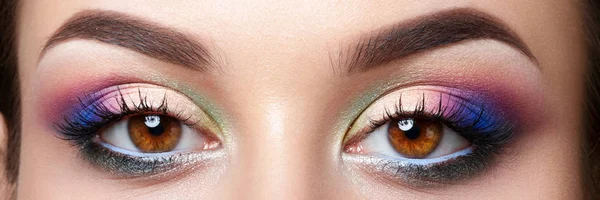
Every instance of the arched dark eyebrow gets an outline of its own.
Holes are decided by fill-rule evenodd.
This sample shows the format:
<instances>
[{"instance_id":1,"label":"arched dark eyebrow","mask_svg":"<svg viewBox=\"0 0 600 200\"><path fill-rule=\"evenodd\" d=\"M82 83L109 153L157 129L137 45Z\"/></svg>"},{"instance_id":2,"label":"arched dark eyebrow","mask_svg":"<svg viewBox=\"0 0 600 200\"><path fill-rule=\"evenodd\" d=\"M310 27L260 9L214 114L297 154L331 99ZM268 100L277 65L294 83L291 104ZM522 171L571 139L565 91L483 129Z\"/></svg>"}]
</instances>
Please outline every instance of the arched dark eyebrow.
<instances>
[{"instance_id":1,"label":"arched dark eyebrow","mask_svg":"<svg viewBox=\"0 0 600 200\"><path fill-rule=\"evenodd\" d=\"M471 8L461 8L442 11L397 24L389 28L384 29L373 36L363 38L355 45L341 52L337 62L332 63L335 69L339 67L346 67L348 72L351 73L366 71L412 54L420 52L437 47L471 39L494 39L508 44L518 49L528 57L537 63L537 61L530 50L520 38L510 29L496 18L485 13Z\"/></svg>"},{"instance_id":2,"label":"arched dark eyebrow","mask_svg":"<svg viewBox=\"0 0 600 200\"><path fill-rule=\"evenodd\" d=\"M88 10L77 13L72 17L49 38L41 54L59 43L76 38L94 40L127 48L149 56L156 59L202 71L206 70L211 66L215 66L212 58L207 49L202 45L187 35L162 26L120 13L112 11Z\"/></svg>"}]
</instances>

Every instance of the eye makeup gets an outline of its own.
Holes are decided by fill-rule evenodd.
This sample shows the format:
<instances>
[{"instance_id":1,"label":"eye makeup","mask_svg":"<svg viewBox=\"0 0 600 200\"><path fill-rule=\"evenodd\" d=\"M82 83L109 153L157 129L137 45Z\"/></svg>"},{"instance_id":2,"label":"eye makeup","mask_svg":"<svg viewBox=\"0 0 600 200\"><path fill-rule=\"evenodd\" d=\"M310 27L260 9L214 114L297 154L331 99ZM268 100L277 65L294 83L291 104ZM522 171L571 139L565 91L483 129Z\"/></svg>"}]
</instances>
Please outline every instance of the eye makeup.
<instances>
[{"instance_id":1,"label":"eye makeup","mask_svg":"<svg viewBox=\"0 0 600 200\"><path fill-rule=\"evenodd\" d=\"M355 121L344 139L344 161L355 164L371 173L398 183L416 187L432 186L453 183L473 177L483 171L493 160L495 155L502 152L504 146L511 141L518 126L511 114L494 104L495 100L477 93L439 86L413 86L386 94L374 101ZM360 143L369 138L372 132L392 120L409 119L413 118L440 122L466 139L471 143L469 147L435 157L415 158L407 158L399 156L382 154L363 147Z\"/></svg>"},{"instance_id":2,"label":"eye makeup","mask_svg":"<svg viewBox=\"0 0 600 200\"><path fill-rule=\"evenodd\" d=\"M187 166L191 166L207 160L222 156L223 154L217 147L222 138L219 127L215 122L188 98L179 93L166 88L150 84L122 84L124 85L113 86L79 97L77 102L64 115L63 120L54 124L61 137L78 147L82 157L96 167L126 177L132 177L147 175L158 174ZM150 153L135 152L131 149L123 149L107 142L100 134L119 121L128 120L131 116L148 115L157 116L165 116L164 119L178 120L185 129L190 128L194 130L193 134L201 134L207 144L199 144L197 148L183 149L174 151ZM128 134L125 130L122 134Z\"/></svg>"}]
</instances>

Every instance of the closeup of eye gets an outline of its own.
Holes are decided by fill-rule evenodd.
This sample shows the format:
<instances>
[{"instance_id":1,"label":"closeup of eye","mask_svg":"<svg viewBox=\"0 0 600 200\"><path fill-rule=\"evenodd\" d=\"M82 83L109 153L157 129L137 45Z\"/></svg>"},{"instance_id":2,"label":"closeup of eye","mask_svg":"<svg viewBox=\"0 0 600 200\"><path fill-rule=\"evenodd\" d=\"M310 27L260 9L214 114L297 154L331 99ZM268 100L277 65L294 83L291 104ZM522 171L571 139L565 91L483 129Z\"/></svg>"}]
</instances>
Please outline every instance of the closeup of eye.
<instances>
[{"instance_id":1,"label":"closeup of eye","mask_svg":"<svg viewBox=\"0 0 600 200\"><path fill-rule=\"evenodd\" d=\"M111 126L99 134L100 138L109 145L114 146L113 150L120 149L144 153L162 153L166 152L187 150L196 148L205 149L215 148L218 144L217 142L210 143L207 137L199 133L189 126L181 123L178 119L164 115L156 114L145 114L130 117Z\"/></svg>"},{"instance_id":2,"label":"closeup of eye","mask_svg":"<svg viewBox=\"0 0 600 200\"><path fill-rule=\"evenodd\" d=\"M217 133L219 129L209 117L191 101L185 97L162 88L141 84L140 88L130 86L125 88L115 87L79 99L79 106L74 108L72 114L67 115L62 123L55 125L63 138L70 141L79 148L82 157L101 169L125 176L139 176L160 173L174 168L205 160L212 156L221 145Z\"/></svg>"},{"instance_id":3,"label":"closeup of eye","mask_svg":"<svg viewBox=\"0 0 600 200\"><path fill-rule=\"evenodd\" d=\"M470 142L445 125L438 121L433 121L422 119L405 118L398 120L392 120L377 128L366 138L358 144L362 147L364 153L379 154L389 156L417 159L430 158L434 158L451 154L464 149L470 146Z\"/></svg>"},{"instance_id":4,"label":"closeup of eye","mask_svg":"<svg viewBox=\"0 0 600 200\"><path fill-rule=\"evenodd\" d=\"M514 125L495 109L489 105L474 102L458 95L473 96L436 88L434 89L413 90L393 92L377 100L368 107L354 123L345 140L344 150L346 161L357 164L371 173L375 173L377 177L386 177L396 182L412 184L414 186L430 186L436 184L451 183L473 177L487 168L493 159L512 138Z\"/></svg>"}]
</instances>

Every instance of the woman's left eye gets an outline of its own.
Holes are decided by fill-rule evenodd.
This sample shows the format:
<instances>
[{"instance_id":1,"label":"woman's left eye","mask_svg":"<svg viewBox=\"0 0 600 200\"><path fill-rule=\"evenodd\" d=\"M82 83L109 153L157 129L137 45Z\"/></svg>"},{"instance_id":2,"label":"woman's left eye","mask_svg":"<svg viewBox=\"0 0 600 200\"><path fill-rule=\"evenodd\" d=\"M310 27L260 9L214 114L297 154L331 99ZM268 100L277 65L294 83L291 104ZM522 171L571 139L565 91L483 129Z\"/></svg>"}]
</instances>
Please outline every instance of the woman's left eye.
<instances>
[{"instance_id":1,"label":"woman's left eye","mask_svg":"<svg viewBox=\"0 0 600 200\"><path fill-rule=\"evenodd\" d=\"M451 154L469 147L471 143L463 137L438 120L432 120L416 118L402 118L390 120L386 123L376 128L371 132L360 142L350 147L349 151L357 153L385 155L386 156L413 159L420 159L435 158Z\"/></svg>"},{"instance_id":2,"label":"woman's left eye","mask_svg":"<svg viewBox=\"0 0 600 200\"><path fill-rule=\"evenodd\" d=\"M451 183L473 177L484 170L511 140L514 134L515 122L505 117L504 111L496 108L488 100L486 104L468 99L462 96L475 97L440 88L423 86L391 92L377 99L364 110L353 123L347 133L344 143L344 159L347 163L356 165L363 169L367 169L368 174L388 178L393 181L414 186L427 186Z\"/></svg>"},{"instance_id":3,"label":"woman's left eye","mask_svg":"<svg viewBox=\"0 0 600 200\"><path fill-rule=\"evenodd\" d=\"M219 143L211 142L208 138L189 126L182 123L177 119L166 115L156 114L143 114L129 117L110 126L99 134L99 138L105 143L104 145L118 152L127 151L131 151L143 153L160 153L185 150L189 149L200 148L204 150L216 147Z\"/></svg>"}]
</instances>

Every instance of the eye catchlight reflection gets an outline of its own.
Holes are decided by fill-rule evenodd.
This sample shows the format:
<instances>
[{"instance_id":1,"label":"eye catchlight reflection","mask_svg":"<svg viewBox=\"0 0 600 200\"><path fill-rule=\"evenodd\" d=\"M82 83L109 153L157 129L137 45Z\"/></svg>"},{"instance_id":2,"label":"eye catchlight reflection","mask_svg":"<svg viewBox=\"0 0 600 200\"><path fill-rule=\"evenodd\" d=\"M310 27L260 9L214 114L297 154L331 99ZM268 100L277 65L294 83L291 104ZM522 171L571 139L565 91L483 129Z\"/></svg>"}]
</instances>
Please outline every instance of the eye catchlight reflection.
<instances>
[{"instance_id":1,"label":"eye catchlight reflection","mask_svg":"<svg viewBox=\"0 0 600 200\"><path fill-rule=\"evenodd\" d=\"M442 183L450 183L472 177L485 169L497 152L500 152L504 145L510 141L514 133L514 123L500 110L489 104L494 101L483 101L479 98L452 90L438 87L414 87L391 92L375 100L355 121L344 142L345 161L355 163L372 172L400 183L409 183L416 186L431 186Z\"/></svg>"}]
</instances>

